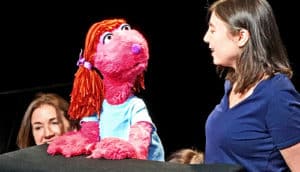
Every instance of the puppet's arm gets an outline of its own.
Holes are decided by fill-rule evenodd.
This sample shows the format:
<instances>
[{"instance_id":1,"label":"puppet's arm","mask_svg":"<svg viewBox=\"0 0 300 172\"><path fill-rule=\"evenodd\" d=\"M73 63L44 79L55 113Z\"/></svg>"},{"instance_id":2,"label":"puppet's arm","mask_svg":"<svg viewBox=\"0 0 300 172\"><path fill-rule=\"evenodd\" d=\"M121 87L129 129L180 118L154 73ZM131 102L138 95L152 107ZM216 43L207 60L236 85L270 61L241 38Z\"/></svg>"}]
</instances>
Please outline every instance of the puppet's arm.
<instances>
[{"instance_id":1,"label":"puppet's arm","mask_svg":"<svg viewBox=\"0 0 300 172\"><path fill-rule=\"evenodd\" d=\"M151 139L152 126L150 123L146 122L139 122L131 126L130 130L129 139L128 141L118 138L110 137L101 139L101 141L94 146L93 145L94 150L92 150L92 154L87 158L94 158L117 159L124 159L128 158L141 159L147 159L148 157L148 151Z\"/></svg>"},{"instance_id":2,"label":"puppet's arm","mask_svg":"<svg viewBox=\"0 0 300 172\"><path fill-rule=\"evenodd\" d=\"M148 153L149 147L151 140L152 125L148 122L138 122L132 126L130 130L129 141L133 146L134 144L135 149L137 153L137 159L147 159L148 157Z\"/></svg>"},{"instance_id":3,"label":"puppet's arm","mask_svg":"<svg viewBox=\"0 0 300 172\"><path fill-rule=\"evenodd\" d=\"M82 122L80 130L70 132L58 137L54 141L50 143L47 149L47 151L50 155L61 154L66 157L69 157L84 154L89 154L91 153L91 149L93 149L94 143L99 141L99 125L97 121L90 121L86 122Z\"/></svg>"}]
</instances>

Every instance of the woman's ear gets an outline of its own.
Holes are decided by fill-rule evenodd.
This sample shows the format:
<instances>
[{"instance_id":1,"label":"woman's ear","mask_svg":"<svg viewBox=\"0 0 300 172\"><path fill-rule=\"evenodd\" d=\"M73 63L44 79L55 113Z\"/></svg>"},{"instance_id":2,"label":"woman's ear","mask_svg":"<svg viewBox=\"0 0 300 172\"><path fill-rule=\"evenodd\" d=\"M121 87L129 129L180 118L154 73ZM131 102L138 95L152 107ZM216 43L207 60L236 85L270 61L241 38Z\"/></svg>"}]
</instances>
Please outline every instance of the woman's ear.
<instances>
[{"instance_id":1,"label":"woman's ear","mask_svg":"<svg viewBox=\"0 0 300 172\"><path fill-rule=\"evenodd\" d=\"M240 29L239 31L239 35L238 46L241 47L245 46L245 45L248 41L250 37L250 35L248 31L249 30L244 29Z\"/></svg>"}]
</instances>

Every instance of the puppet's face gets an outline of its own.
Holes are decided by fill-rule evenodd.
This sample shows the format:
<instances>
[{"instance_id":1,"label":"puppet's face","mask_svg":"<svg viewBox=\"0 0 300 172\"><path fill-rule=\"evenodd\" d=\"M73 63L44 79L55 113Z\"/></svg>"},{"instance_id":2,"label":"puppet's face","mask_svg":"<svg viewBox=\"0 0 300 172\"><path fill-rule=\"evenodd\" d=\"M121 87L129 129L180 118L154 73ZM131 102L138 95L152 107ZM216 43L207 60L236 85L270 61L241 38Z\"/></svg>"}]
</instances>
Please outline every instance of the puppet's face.
<instances>
[{"instance_id":1,"label":"puppet's face","mask_svg":"<svg viewBox=\"0 0 300 172\"><path fill-rule=\"evenodd\" d=\"M128 24L122 24L120 27L110 32L105 32L100 36L100 40L97 46L97 51L95 57L95 66L102 74L105 79L116 79L119 81L127 81L134 80L136 76L143 72L147 67L149 56L148 47L147 42L141 33L136 30L131 29Z\"/></svg>"}]
</instances>

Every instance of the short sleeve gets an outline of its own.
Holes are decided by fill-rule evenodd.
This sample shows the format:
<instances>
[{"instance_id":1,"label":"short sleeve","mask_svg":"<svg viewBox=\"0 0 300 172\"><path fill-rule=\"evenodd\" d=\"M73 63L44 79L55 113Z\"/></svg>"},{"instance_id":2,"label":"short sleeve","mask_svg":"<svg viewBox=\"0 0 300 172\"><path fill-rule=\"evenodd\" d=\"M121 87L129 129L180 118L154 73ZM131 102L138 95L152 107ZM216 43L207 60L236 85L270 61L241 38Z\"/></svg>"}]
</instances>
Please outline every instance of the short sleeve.
<instances>
[{"instance_id":1,"label":"short sleeve","mask_svg":"<svg viewBox=\"0 0 300 172\"><path fill-rule=\"evenodd\" d=\"M266 118L267 122L267 126L273 139L274 144L280 149L285 148L300 142L300 96L299 94L290 81L286 78L282 78L276 81L278 82L273 83L272 94Z\"/></svg>"},{"instance_id":2,"label":"short sleeve","mask_svg":"<svg viewBox=\"0 0 300 172\"><path fill-rule=\"evenodd\" d=\"M97 116L97 114L95 114L93 115L88 117L84 117L80 120L80 124L82 124L84 122L90 122L95 121L99 121L99 120Z\"/></svg>"},{"instance_id":3,"label":"short sleeve","mask_svg":"<svg viewBox=\"0 0 300 172\"><path fill-rule=\"evenodd\" d=\"M148 111L146 105L142 99L136 97L136 99L135 97L132 103L133 103L132 109L133 113L131 114L133 114L132 123L141 122L139 121L144 121L148 122L152 124L152 121Z\"/></svg>"}]
</instances>

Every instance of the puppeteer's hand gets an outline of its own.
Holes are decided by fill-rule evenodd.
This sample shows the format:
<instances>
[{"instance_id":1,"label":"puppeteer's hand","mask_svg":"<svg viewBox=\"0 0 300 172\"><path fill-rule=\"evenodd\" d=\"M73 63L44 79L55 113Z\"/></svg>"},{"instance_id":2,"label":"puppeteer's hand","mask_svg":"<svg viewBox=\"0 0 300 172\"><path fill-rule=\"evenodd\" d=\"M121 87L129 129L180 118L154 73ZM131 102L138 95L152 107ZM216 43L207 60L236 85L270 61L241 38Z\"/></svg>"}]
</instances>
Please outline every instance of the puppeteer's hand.
<instances>
[{"instance_id":1,"label":"puppeteer's hand","mask_svg":"<svg viewBox=\"0 0 300 172\"><path fill-rule=\"evenodd\" d=\"M117 138L109 137L111 138L102 138L100 142L96 143L96 145L90 147L93 149L91 153L87 158L98 158L113 159L111 160L118 159L124 159L131 158L135 159L137 158L137 154L136 151L132 145L127 141Z\"/></svg>"},{"instance_id":2,"label":"puppeteer's hand","mask_svg":"<svg viewBox=\"0 0 300 172\"><path fill-rule=\"evenodd\" d=\"M75 131L69 132L57 138L52 142L49 145L47 149L48 154L53 155L57 154L61 154L66 157L70 157L78 155L89 154L90 154L92 149L95 144L93 144L99 140L99 134L98 123L96 122L83 122L85 123L81 124L81 128L79 131Z\"/></svg>"}]
</instances>

